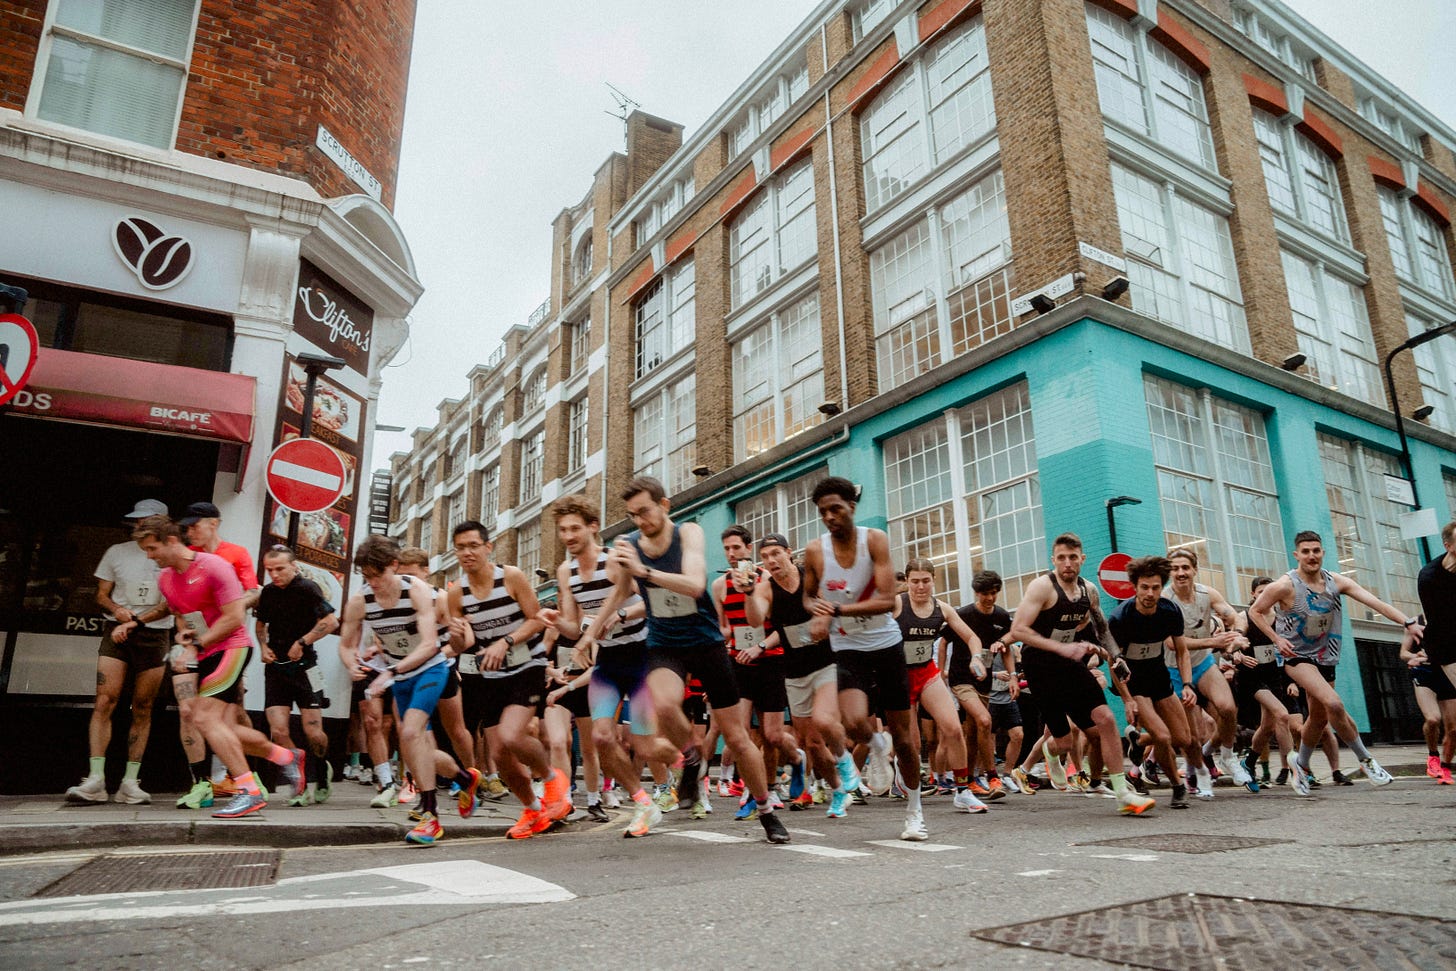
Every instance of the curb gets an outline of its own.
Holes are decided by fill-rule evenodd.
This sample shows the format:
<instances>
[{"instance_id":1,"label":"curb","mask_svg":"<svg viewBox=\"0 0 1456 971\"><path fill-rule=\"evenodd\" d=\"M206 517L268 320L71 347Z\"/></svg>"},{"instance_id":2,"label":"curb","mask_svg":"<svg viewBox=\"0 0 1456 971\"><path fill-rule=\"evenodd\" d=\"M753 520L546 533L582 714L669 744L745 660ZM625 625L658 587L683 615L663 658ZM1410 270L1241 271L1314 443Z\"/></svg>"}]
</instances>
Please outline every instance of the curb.
<instances>
[{"instance_id":1,"label":"curb","mask_svg":"<svg viewBox=\"0 0 1456 971\"><path fill-rule=\"evenodd\" d=\"M95 849L137 846L235 846L240 844L284 848L402 843L409 825L386 823L277 824L264 821L202 821L162 822L23 824L0 827L0 856L17 855L61 849ZM504 836L510 823L471 826L465 835L476 837Z\"/></svg>"}]
</instances>

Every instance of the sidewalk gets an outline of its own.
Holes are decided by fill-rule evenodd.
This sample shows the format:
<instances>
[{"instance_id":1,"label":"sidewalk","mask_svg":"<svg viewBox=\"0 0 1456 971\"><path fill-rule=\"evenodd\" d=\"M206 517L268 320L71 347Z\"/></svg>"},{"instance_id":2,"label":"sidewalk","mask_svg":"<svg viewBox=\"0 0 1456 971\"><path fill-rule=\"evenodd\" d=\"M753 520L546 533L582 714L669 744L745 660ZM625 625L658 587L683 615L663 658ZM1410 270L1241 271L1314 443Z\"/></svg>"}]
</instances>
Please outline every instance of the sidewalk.
<instances>
[{"instance_id":1,"label":"sidewalk","mask_svg":"<svg viewBox=\"0 0 1456 971\"><path fill-rule=\"evenodd\" d=\"M374 786L339 780L327 804L298 808L287 807L287 797L272 793L266 810L239 820L213 820L210 810L193 811L173 808L180 793L153 793L152 805L130 806L115 804L67 805L63 795L0 796L0 856L64 849L85 849L153 845L188 845L288 847L402 842L411 825L404 805L383 811L368 806L375 793ZM449 838L503 836L518 814L518 804L509 796L499 802L483 801L469 820L459 819L453 798L439 794L441 822ZM1372 754L1392 775L1425 777L1426 750L1423 745L1372 745ZM1315 753L1312 767L1319 778L1327 779L1330 771L1322 753ZM1342 766L1347 773L1358 765L1352 753L1342 749Z\"/></svg>"}]
</instances>

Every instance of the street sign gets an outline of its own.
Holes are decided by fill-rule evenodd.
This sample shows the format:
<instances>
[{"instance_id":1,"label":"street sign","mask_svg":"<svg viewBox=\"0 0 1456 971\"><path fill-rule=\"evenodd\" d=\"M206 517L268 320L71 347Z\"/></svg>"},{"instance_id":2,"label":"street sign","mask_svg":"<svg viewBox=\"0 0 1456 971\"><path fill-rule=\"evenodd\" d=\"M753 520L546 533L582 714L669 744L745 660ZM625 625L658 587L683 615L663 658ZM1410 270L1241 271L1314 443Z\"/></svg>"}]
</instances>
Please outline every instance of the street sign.
<instances>
[{"instance_id":1,"label":"street sign","mask_svg":"<svg viewBox=\"0 0 1456 971\"><path fill-rule=\"evenodd\" d=\"M329 508L341 497L345 484L346 472L343 461L335 451L322 442L314 439L293 439L276 446L265 464L265 478L268 491L278 503L292 511L302 513L316 512Z\"/></svg>"},{"instance_id":2,"label":"street sign","mask_svg":"<svg viewBox=\"0 0 1456 971\"><path fill-rule=\"evenodd\" d=\"M0 318L0 404L7 402L26 386L36 362L38 354L38 338L33 324L26 318L17 314L2 314Z\"/></svg>"},{"instance_id":3,"label":"street sign","mask_svg":"<svg viewBox=\"0 0 1456 971\"><path fill-rule=\"evenodd\" d=\"M1388 474L1384 475L1384 481L1386 498L1392 502L1409 506L1415 506L1416 502L1412 480Z\"/></svg>"},{"instance_id":4,"label":"street sign","mask_svg":"<svg viewBox=\"0 0 1456 971\"><path fill-rule=\"evenodd\" d=\"M1111 553L1102 560L1098 568L1098 581L1103 590L1110 596L1119 600L1131 598L1135 593L1135 586L1129 581L1126 569L1132 558L1128 553Z\"/></svg>"}]
</instances>

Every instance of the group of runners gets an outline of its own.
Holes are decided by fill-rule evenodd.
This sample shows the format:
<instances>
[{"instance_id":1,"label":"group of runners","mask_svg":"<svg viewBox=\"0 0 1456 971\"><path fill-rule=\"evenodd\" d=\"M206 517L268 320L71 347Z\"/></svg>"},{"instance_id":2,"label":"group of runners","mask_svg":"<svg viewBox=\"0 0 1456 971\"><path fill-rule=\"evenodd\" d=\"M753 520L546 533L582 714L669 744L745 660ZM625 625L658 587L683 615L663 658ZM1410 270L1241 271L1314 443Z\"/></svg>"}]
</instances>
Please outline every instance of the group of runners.
<instances>
[{"instance_id":1,"label":"group of runners","mask_svg":"<svg viewBox=\"0 0 1456 971\"><path fill-rule=\"evenodd\" d=\"M237 556L219 556L216 508L200 503L176 524L147 500L134 510L133 551L116 546L102 562L98 600L114 619L101 648L89 776L67 793L75 801L105 801L104 759L115 695L130 663L136 670L128 768L116 800L146 802L136 777L163 654L171 668L195 786L178 804L201 809L226 792L213 814L226 819L258 812L267 800L245 756L274 762L295 806L327 799L329 779L315 643L337 629L340 657L354 684L352 758L343 775L377 785L377 808L412 801L409 843L429 845L443 836L437 790L449 787L461 818L474 814L482 798L512 798L521 805L510 838L543 834L573 813L574 729L588 817L609 822L609 807L630 809L624 836L646 837L680 805L698 819L713 811L708 766L722 742L719 794L741 794L736 818L758 820L769 843L791 841L779 813L822 804L828 818L841 818L868 793L893 793L905 799L902 840L928 839L923 795L947 794L955 811L978 814L1010 791L1033 793L1041 786L1111 797L1123 815L1153 810L1150 786L1165 778L1174 810L1213 796L1217 776L1252 791L1287 778L1300 796L1317 784L1309 759L1323 747L1341 783L1336 738L1350 749L1369 783L1392 781L1366 748L1334 685L1346 596L1401 625L1431 749L1430 775L1447 784L1456 723L1456 522L1442 530L1445 552L1422 570L1419 584L1430 627L1384 603L1351 579L1324 569L1321 537L1299 532L1288 574L1254 581L1248 611L1236 612L1221 592L1197 581L1198 555L1187 548L1131 561L1127 574L1137 593L1104 616L1097 591L1082 579L1083 543L1070 532L1052 540L1052 570L1030 581L1013 613L998 603L1002 578L987 570L973 577L974 601L958 609L934 596L934 564L913 558L897 574L885 532L855 524L859 488L841 476L822 479L811 494L825 530L799 552L778 532L756 539L736 524L720 535L728 570L710 573L706 537L697 523L675 523L660 481L640 476L620 492L634 530L602 546L599 509L582 494L561 498L551 508L566 557L556 570L557 604L541 606L532 583L517 567L495 563L487 527L469 520L451 530L462 577L441 591L428 584L428 555L373 535L354 552L364 582L337 613L281 546L264 554L269 586L245 583ZM250 642L242 622L255 604L270 736L254 730L238 703ZM294 747L288 729L293 706L301 715L306 747ZM1279 779L1269 778L1269 748L1279 752ZM1236 758L1242 716L1252 736ZM394 737L405 777L390 763ZM1111 697L1121 699L1122 732Z\"/></svg>"}]
</instances>

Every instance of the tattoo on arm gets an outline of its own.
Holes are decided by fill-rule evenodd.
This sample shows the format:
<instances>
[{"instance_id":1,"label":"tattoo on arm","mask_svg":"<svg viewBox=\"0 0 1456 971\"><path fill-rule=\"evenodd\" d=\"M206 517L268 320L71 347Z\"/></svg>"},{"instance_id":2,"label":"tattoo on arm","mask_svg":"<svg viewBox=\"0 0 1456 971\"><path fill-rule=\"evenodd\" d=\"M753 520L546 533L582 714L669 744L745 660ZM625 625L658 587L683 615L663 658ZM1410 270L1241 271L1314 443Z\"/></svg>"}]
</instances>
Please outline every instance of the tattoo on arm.
<instances>
[{"instance_id":1,"label":"tattoo on arm","mask_svg":"<svg viewBox=\"0 0 1456 971\"><path fill-rule=\"evenodd\" d=\"M97 670L96 683L98 687L102 687L106 685L106 677L104 672Z\"/></svg>"},{"instance_id":2,"label":"tattoo on arm","mask_svg":"<svg viewBox=\"0 0 1456 971\"><path fill-rule=\"evenodd\" d=\"M197 690L192 678L188 678L174 682L174 692L178 701L189 700L195 697Z\"/></svg>"}]
</instances>

